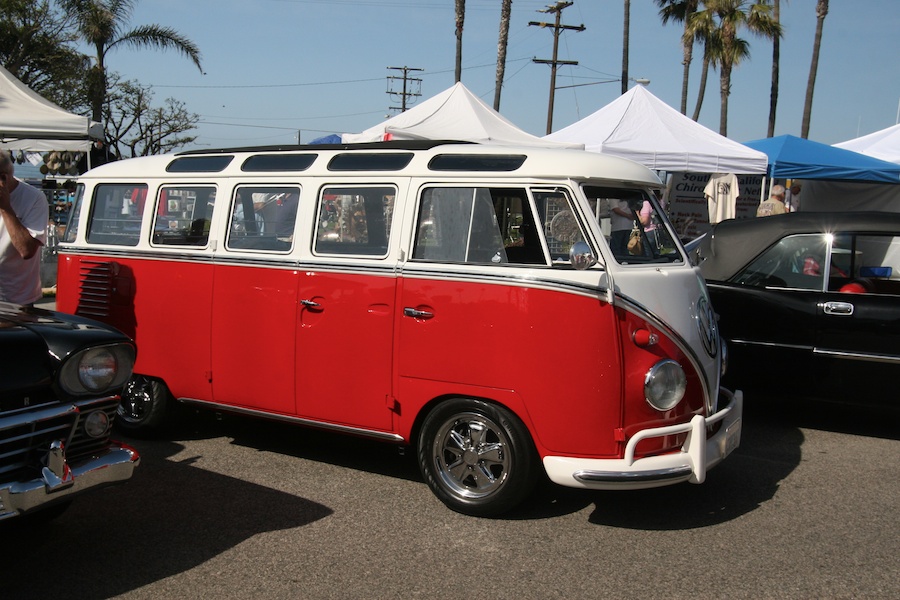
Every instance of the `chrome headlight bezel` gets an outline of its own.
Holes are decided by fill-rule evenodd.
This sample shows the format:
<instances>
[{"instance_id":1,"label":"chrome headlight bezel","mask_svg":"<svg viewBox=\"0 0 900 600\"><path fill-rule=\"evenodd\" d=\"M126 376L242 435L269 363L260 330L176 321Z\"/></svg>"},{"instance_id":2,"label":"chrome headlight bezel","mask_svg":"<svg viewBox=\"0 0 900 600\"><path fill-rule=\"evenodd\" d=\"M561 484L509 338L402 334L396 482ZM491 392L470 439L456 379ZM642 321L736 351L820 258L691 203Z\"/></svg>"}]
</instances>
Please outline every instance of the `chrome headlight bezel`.
<instances>
[{"instance_id":1,"label":"chrome headlight bezel","mask_svg":"<svg viewBox=\"0 0 900 600\"><path fill-rule=\"evenodd\" d=\"M130 377L134 366L135 352L133 345L122 343L85 348L67 357L59 370L59 386L66 392L73 395L100 394L122 387Z\"/></svg>"},{"instance_id":2,"label":"chrome headlight bezel","mask_svg":"<svg viewBox=\"0 0 900 600\"><path fill-rule=\"evenodd\" d=\"M677 361L670 359L665 359L658 362L649 369L645 376L644 383L644 393L647 403L654 409L661 412L665 412L671 410L684 398L687 386L687 378L683 368Z\"/></svg>"}]
</instances>

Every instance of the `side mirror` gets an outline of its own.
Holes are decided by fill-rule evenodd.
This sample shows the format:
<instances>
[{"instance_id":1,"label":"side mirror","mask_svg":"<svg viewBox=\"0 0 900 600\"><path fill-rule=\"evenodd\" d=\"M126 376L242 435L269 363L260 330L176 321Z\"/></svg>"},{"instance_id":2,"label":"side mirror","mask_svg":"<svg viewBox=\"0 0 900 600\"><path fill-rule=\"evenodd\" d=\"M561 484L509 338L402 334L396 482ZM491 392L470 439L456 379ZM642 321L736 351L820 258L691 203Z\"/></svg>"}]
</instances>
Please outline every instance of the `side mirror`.
<instances>
[{"instance_id":1,"label":"side mirror","mask_svg":"<svg viewBox=\"0 0 900 600\"><path fill-rule=\"evenodd\" d=\"M573 243L570 249L569 256L571 264L576 270L584 270L589 268L595 264L597 264L597 260L587 243L583 241L578 241Z\"/></svg>"}]
</instances>

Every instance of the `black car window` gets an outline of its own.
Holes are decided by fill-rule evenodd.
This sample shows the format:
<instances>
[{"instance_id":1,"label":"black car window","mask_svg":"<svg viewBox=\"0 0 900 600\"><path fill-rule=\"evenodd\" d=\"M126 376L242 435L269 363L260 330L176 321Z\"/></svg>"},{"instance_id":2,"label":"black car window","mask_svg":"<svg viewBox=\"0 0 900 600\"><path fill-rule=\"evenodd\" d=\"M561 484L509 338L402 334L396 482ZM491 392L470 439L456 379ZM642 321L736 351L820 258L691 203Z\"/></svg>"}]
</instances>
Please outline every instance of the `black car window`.
<instances>
[{"instance_id":1,"label":"black car window","mask_svg":"<svg viewBox=\"0 0 900 600\"><path fill-rule=\"evenodd\" d=\"M867 293L900 295L900 235L851 234L845 233L834 236L832 255L832 275L827 288L831 291L854 293Z\"/></svg>"},{"instance_id":2,"label":"black car window","mask_svg":"<svg viewBox=\"0 0 900 600\"><path fill-rule=\"evenodd\" d=\"M764 252L747 266L729 280L734 283L756 287L772 287L811 290L824 290L825 274L828 268L827 258L828 240L826 234L802 234L785 237Z\"/></svg>"}]
</instances>

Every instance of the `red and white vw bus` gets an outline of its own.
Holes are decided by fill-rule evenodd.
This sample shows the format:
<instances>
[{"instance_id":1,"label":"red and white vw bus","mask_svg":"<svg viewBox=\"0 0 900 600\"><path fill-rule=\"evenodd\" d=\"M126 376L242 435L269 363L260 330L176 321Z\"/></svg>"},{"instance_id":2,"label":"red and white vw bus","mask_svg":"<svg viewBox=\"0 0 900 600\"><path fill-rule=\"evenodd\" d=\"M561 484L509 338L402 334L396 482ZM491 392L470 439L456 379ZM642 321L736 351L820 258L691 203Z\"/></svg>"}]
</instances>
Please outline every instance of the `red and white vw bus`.
<instances>
[{"instance_id":1,"label":"red and white vw bus","mask_svg":"<svg viewBox=\"0 0 900 600\"><path fill-rule=\"evenodd\" d=\"M661 183L653 172L630 161L582 151L433 142L389 143L202 151L127 160L98 167L81 177L72 216L59 253L57 309L102 320L133 336L140 350L133 378L118 414L121 426L134 429L160 427L176 402L287 421L415 447L425 481L449 508L472 515L491 515L510 509L528 495L543 469L554 483L597 489L654 487L683 481L698 482L740 443L741 395L719 388L723 352L704 282L689 261L653 192Z\"/></svg>"}]
</instances>

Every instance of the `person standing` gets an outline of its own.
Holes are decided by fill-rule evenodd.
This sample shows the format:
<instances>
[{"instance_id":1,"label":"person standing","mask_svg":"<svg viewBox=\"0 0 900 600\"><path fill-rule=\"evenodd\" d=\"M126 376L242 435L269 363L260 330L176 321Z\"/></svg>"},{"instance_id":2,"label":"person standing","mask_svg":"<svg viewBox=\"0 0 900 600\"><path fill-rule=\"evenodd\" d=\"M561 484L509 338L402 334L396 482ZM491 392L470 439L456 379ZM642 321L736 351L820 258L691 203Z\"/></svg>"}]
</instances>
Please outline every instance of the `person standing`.
<instances>
[{"instance_id":1,"label":"person standing","mask_svg":"<svg viewBox=\"0 0 900 600\"><path fill-rule=\"evenodd\" d=\"M796 182L792 182L792 184L786 193L785 200L786 212L796 212L800 210L800 201L801 185Z\"/></svg>"},{"instance_id":2,"label":"person standing","mask_svg":"<svg viewBox=\"0 0 900 600\"><path fill-rule=\"evenodd\" d=\"M785 190L784 186L780 185L776 185L772 187L769 199L761 203L757 210L756 216L760 217L784 214L787 212L784 204Z\"/></svg>"},{"instance_id":3,"label":"person standing","mask_svg":"<svg viewBox=\"0 0 900 600\"><path fill-rule=\"evenodd\" d=\"M41 249L46 243L49 218L49 204L42 192L14 176L14 164L8 151L0 151L0 300L29 306L42 297L40 272L41 260Z\"/></svg>"},{"instance_id":4,"label":"person standing","mask_svg":"<svg viewBox=\"0 0 900 600\"><path fill-rule=\"evenodd\" d=\"M613 200L610 202L616 204L610 208L610 219L611 231L610 244L613 254L617 257L628 257L627 246L630 234L638 218L636 212L631 203L627 200Z\"/></svg>"}]
</instances>

